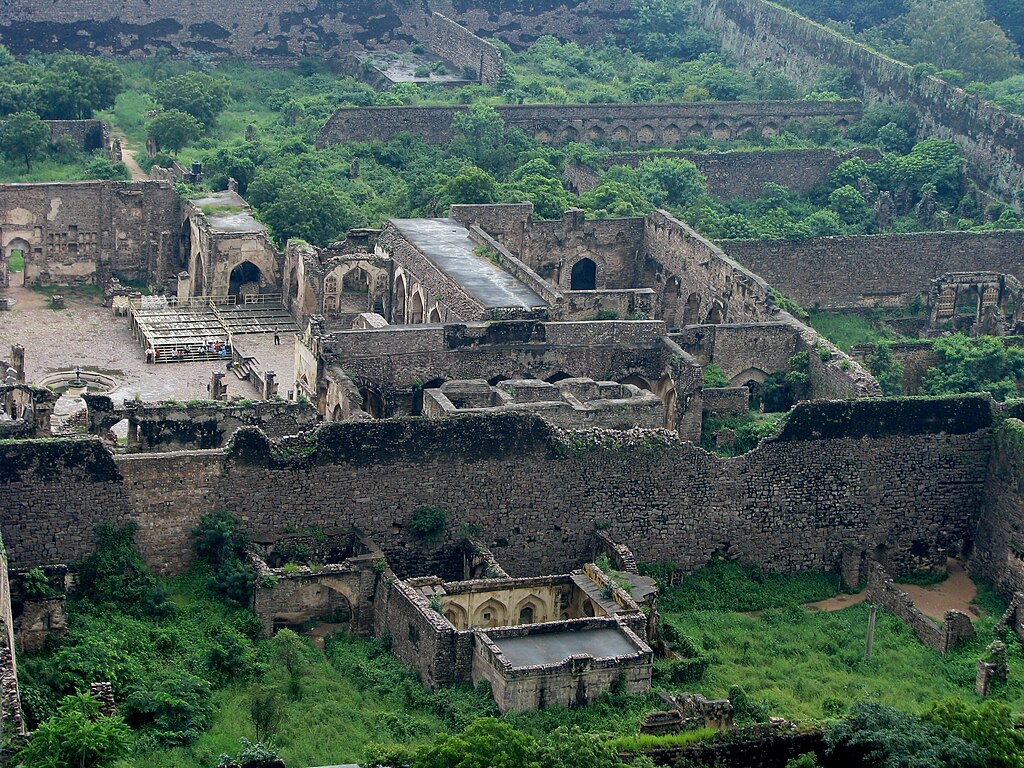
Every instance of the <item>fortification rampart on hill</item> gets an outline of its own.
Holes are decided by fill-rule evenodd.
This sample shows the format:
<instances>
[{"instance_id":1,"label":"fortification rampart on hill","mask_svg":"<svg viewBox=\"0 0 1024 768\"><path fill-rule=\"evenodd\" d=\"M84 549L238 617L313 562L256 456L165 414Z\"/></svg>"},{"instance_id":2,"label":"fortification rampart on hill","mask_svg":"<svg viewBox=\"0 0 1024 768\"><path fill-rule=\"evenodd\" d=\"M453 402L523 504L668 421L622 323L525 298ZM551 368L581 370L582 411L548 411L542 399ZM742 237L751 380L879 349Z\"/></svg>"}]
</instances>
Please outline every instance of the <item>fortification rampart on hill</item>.
<instances>
[{"instance_id":1,"label":"fortification rampart on hill","mask_svg":"<svg viewBox=\"0 0 1024 768\"><path fill-rule=\"evenodd\" d=\"M978 176L986 180L994 193L1015 199L1024 182L1024 117L1009 113L933 76L915 76L912 67L875 52L797 14L763 0L694 0L696 18L713 34L721 39L723 48L748 66L766 63L798 82L813 81L825 65L840 66L851 69L862 83L866 101L912 105L920 116L920 135L951 140L963 147Z\"/></svg>"}]
</instances>

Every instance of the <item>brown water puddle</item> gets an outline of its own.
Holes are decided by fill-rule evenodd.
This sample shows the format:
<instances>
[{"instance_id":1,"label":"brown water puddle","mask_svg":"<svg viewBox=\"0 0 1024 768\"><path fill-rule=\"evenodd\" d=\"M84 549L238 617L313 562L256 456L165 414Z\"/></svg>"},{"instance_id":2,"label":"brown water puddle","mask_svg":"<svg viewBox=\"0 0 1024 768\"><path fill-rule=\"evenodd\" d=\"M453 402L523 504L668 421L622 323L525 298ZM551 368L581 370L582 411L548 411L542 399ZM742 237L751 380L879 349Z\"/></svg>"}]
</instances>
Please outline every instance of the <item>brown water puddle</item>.
<instances>
[{"instance_id":1,"label":"brown water puddle","mask_svg":"<svg viewBox=\"0 0 1024 768\"><path fill-rule=\"evenodd\" d=\"M951 558L947 560L948 578L942 583L926 587L899 584L900 588L910 595L918 609L930 618L941 622L947 610L958 610L973 616L985 615L971 603L977 592L977 588L959 561ZM805 605L809 610L832 611L841 610L863 601L866 596L863 592L851 595L845 594Z\"/></svg>"}]
</instances>

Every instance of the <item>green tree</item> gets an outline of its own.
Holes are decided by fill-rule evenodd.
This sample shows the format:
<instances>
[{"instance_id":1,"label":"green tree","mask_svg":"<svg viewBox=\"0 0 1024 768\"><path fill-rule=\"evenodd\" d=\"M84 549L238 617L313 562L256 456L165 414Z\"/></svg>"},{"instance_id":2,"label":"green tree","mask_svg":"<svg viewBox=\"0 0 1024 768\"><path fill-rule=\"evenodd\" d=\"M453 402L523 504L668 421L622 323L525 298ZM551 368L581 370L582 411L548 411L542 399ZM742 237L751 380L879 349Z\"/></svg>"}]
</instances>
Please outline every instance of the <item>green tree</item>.
<instances>
[{"instance_id":1,"label":"green tree","mask_svg":"<svg viewBox=\"0 0 1024 768\"><path fill-rule=\"evenodd\" d=\"M66 53L55 56L38 80L38 102L41 108L41 117L48 119L84 119L92 117L95 111L112 108L118 95L123 89L123 76L116 63L97 57Z\"/></svg>"},{"instance_id":2,"label":"green tree","mask_svg":"<svg viewBox=\"0 0 1024 768\"><path fill-rule=\"evenodd\" d=\"M1000 338L988 336L973 338L958 333L950 336L937 339L933 342L933 347L940 357L939 365L928 370L922 381L921 393L931 395L957 394L972 392L989 392L999 401L1016 394L1018 382L1024 378L1024 349L1005 346Z\"/></svg>"},{"instance_id":3,"label":"green tree","mask_svg":"<svg viewBox=\"0 0 1024 768\"><path fill-rule=\"evenodd\" d=\"M657 206L685 207L691 205L707 193L707 179L700 173L695 164L688 160L658 158L642 161L637 169L638 182L644 196Z\"/></svg>"},{"instance_id":4,"label":"green tree","mask_svg":"<svg viewBox=\"0 0 1024 768\"><path fill-rule=\"evenodd\" d=\"M91 695L83 693L66 697L59 706L56 714L41 724L29 742L16 756L14 764L26 768L104 768L126 753L132 739L131 730L119 716L108 717L100 715L101 702Z\"/></svg>"},{"instance_id":5,"label":"green tree","mask_svg":"<svg viewBox=\"0 0 1024 768\"><path fill-rule=\"evenodd\" d=\"M342 236L348 229L365 225L366 220L359 208L351 198L332 185L320 182L311 184L291 183L280 190L273 202L261 209L261 217L271 229L279 244L283 246L289 238L299 238L316 245L325 247Z\"/></svg>"},{"instance_id":6,"label":"green tree","mask_svg":"<svg viewBox=\"0 0 1024 768\"><path fill-rule=\"evenodd\" d=\"M167 150L177 155L180 150L197 139L202 135L203 125L192 115L179 110L169 110L158 115L147 124L147 136L153 140L160 151Z\"/></svg>"},{"instance_id":7,"label":"green tree","mask_svg":"<svg viewBox=\"0 0 1024 768\"><path fill-rule=\"evenodd\" d=\"M958 697L951 697L933 705L924 716L925 720L936 724L955 734L984 748L990 755L988 764L990 768L1024 768L1024 733L1014 728L1014 720L1010 707L1004 702L986 700L980 705L968 704Z\"/></svg>"},{"instance_id":8,"label":"green tree","mask_svg":"<svg viewBox=\"0 0 1024 768\"><path fill-rule=\"evenodd\" d=\"M153 90L153 96L165 111L176 110L190 114L207 128L211 127L230 100L228 85L224 80L201 72L191 71L184 74L175 76L157 83Z\"/></svg>"},{"instance_id":9,"label":"green tree","mask_svg":"<svg viewBox=\"0 0 1024 768\"><path fill-rule=\"evenodd\" d=\"M50 131L48 127L36 114L29 112L21 112L7 116L0 124L0 152L11 161L19 159L25 162L26 171L30 171L32 161L42 155L48 146Z\"/></svg>"},{"instance_id":10,"label":"green tree","mask_svg":"<svg viewBox=\"0 0 1024 768\"><path fill-rule=\"evenodd\" d=\"M984 750L939 726L922 720L893 708L870 702L861 702L853 706L850 716L832 725L823 735L829 752L852 750L863 755L862 765L878 768L974 768L984 768L987 756Z\"/></svg>"},{"instance_id":11,"label":"green tree","mask_svg":"<svg viewBox=\"0 0 1024 768\"><path fill-rule=\"evenodd\" d=\"M118 528L107 522L96 527L97 547L95 553L77 565L79 577L79 592L97 605L115 606L136 615L167 613L173 607L166 602L166 594L149 572L133 542L137 526L134 522Z\"/></svg>"},{"instance_id":12,"label":"green tree","mask_svg":"<svg viewBox=\"0 0 1024 768\"><path fill-rule=\"evenodd\" d=\"M621 182L613 181L605 181L592 190L580 196L578 205L595 218L614 218L644 216L656 207L636 189Z\"/></svg>"},{"instance_id":13,"label":"green tree","mask_svg":"<svg viewBox=\"0 0 1024 768\"><path fill-rule=\"evenodd\" d=\"M915 0L905 18L906 36L910 41L909 53L913 61L928 62L942 69L961 69L970 80L996 80L1008 77L1018 72L1021 64L1013 43L999 26L989 18L982 0Z\"/></svg>"},{"instance_id":14,"label":"green tree","mask_svg":"<svg viewBox=\"0 0 1024 768\"><path fill-rule=\"evenodd\" d=\"M449 142L449 150L452 154L464 158L474 165L496 175L503 176L511 169L514 159L512 152L506 141L504 120L494 108L485 104L471 106L468 111L456 113L452 122L453 139Z\"/></svg>"},{"instance_id":15,"label":"green tree","mask_svg":"<svg viewBox=\"0 0 1024 768\"><path fill-rule=\"evenodd\" d=\"M872 214L860 192L852 186L847 185L834 190L829 196L829 207L838 217L841 222L857 234L867 233L872 227Z\"/></svg>"},{"instance_id":16,"label":"green tree","mask_svg":"<svg viewBox=\"0 0 1024 768\"><path fill-rule=\"evenodd\" d=\"M480 168L472 165L467 165L445 183L441 188L438 195L439 207L443 210L453 204L483 204L497 202L500 196L499 185L492 175Z\"/></svg>"}]
</instances>

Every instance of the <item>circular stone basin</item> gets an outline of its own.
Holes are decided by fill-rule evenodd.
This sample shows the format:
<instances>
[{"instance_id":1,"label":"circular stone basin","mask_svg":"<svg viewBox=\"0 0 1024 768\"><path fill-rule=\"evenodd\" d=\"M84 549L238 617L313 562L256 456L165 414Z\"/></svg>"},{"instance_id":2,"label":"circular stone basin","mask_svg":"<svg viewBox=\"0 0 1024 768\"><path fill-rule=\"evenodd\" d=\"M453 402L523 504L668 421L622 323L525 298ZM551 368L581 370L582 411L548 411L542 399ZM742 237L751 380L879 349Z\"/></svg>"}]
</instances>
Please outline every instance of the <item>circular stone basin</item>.
<instances>
[{"instance_id":1,"label":"circular stone basin","mask_svg":"<svg viewBox=\"0 0 1024 768\"><path fill-rule=\"evenodd\" d=\"M80 397L83 393L96 394L104 394L110 392L118 386L118 381L110 376L93 371L84 370L80 371L81 381L85 384L84 388L72 385L76 378L75 370L61 371L49 374L38 381L38 385L48 388L57 393L71 397Z\"/></svg>"}]
</instances>

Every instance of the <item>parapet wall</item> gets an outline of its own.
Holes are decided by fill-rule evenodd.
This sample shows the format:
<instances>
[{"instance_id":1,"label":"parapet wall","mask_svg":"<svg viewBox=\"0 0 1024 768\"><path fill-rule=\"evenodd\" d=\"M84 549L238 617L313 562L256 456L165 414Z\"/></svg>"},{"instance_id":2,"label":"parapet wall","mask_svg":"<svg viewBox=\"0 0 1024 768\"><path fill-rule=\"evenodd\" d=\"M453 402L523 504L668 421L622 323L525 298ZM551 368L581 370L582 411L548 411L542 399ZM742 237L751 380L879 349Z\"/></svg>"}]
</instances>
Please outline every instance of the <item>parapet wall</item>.
<instances>
[{"instance_id":1,"label":"parapet wall","mask_svg":"<svg viewBox=\"0 0 1024 768\"><path fill-rule=\"evenodd\" d=\"M638 145L673 146L694 135L731 139L752 130L764 135L775 135L789 123L824 118L842 129L862 117L862 105L857 101L825 102L798 101L707 102L672 104L576 104L502 105L494 107L509 128L520 128L541 142L558 143L571 141L596 140ZM427 106L398 106L394 107L348 107L339 109L318 132L316 147L353 141L386 141L402 131L420 134L427 143L443 144L453 138L452 121L456 113L468 111L468 107Z\"/></svg>"},{"instance_id":2,"label":"parapet wall","mask_svg":"<svg viewBox=\"0 0 1024 768\"><path fill-rule=\"evenodd\" d=\"M484 85L491 86L497 84L505 69L504 59L500 50L492 44L475 35L465 27L442 14L433 12L424 32L423 42L432 53L461 68L475 71L475 77Z\"/></svg>"},{"instance_id":3,"label":"parapet wall","mask_svg":"<svg viewBox=\"0 0 1024 768\"><path fill-rule=\"evenodd\" d=\"M594 43L613 33L631 4L626 0L492 0L486 4L452 0L338 0L334 2L297 2L293 0L232 0L211 5L197 0L131 2L65 0L58 4L42 4L33 0L3 0L0 4L0 41L18 55L37 50L48 52L68 48L81 53L137 57L153 55L162 47L182 56L193 52L212 56L274 61L342 50L403 46L422 39L432 10L440 12L477 34L501 39L520 48L545 35Z\"/></svg>"},{"instance_id":4,"label":"parapet wall","mask_svg":"<svg viewBox=\"0 0 1024 768\"><path fill-rule=\"evenodd\" d=\"M984 503L979 521L970 563L970 570L995 587L1008 600L1016 592L1024 591L1024 464L1024 422L1014 418L1007 418L993 433L990 465L984 491Z\"/></svg>"},{"instance_id":5,"label":"parapet wall","mask_svg":"<svg viewBox=\"0 0 1024 768\"><path fill-rule=\"evenodd\" d=\"M884 56L796 13L762 0L694 0L694 15L710 32L721 39L723 49L748 66L766 64L798 82L814 81L825 65L845 67L852 70L861 82L866 99L870 102L913 105L920 118L920 135L951 140L963 148L979 177L983 178L995 193L1014 201L1024 181L1024 117L1007 112L933 76L915 77L912 67Z\"/></svg>"},{"instance_id":6,"label":"parapet wall","mask_svg":"<svg viewBox=\"0 0 1024 768\"><path fill-rule=\"evenodd\" d=\"M720 245L730 256L763 278L787 296L804 306L837 309L869 307L906 306L920 293L927 296L932 279L949 272L991 271L1010 274L1024 281L1024 230L984 232L945 232L814 238L799 242L780 240L748 240L720 241Z\"/></svg>"},{"instance_id":7,"label":"parapet wall","mask_svg":"<svg viewBox=\"0 0 1024 768\"><path fill-rule=\"evenodd\" d=\"M24 733L20 694L17 676L16 651L7 555L2 538L0 538L0 732L5 736Z\"/></svg>"},{"instance_id":8,"label":"parapet wall","mask_svg":"<svg viewBox=\"0 0 1024 768\"><path fill-rule=\"evenodd\" d=\"M419 545L405 530L416 507L437 505L449 511L448 530L438 546L456 546L459 529L478 525L481 538L511 573L565 573L590 556L595 526L651 561L673 561L690 571L728 549L771 570L836 569L847 553L871 553L884 544L889 568L896 575L927 561L937 566L972 536L989 460L990 399L979 397L800 403L779 435L742 456L726 460L660 433L575 433L567 439L539 418L522 416L464 416L440 420L403 419L323 425L286 453L276 451L257 429L239 429L230 450L112 457L98 440L14 441L0 444L0 494L11 500L1 522L13 565L78 561L94 550L94 527L105 521L138 523L137 542L147 562L159 572L178 573L191 561L191 533L204 513L222 508L239 515L254 538L279 535L290 529L356 527L375 540L396 568L413 558Z\"/></svg>"}]
</instances>

